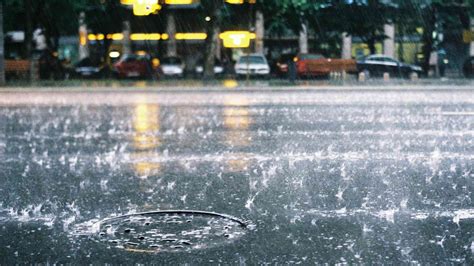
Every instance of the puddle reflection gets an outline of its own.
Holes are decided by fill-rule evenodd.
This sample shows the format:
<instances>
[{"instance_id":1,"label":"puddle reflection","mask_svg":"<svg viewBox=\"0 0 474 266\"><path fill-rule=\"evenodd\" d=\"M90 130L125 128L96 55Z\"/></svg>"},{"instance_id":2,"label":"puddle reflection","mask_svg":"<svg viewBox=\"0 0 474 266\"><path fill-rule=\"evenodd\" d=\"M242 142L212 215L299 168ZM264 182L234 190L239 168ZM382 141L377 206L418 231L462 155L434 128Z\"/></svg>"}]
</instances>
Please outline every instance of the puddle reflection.
<instances>
[{"instance_id":1,"label":"puddle reflection","mask_svg":"<svg viewBox=\"0 0 474 266\"><path fill-rule=\"evenodd\" d=\"M224 107L222 112L223 120L223 124L226 130L224 136L224 143L233 149L241 149L250 146L251 142L251 134L250 127L252 123L249 108L249 101L248 97L240 96L234 96L232 97L227 97L224 101ZM246 158L245 153L239 153L239 156L232 158L226 159L227 172L234 172L243 171L248 168L249 160Z\"/></svg>"},{"instance_id":2,"label":"puddle reflection","mask_svg":"<svg viewBox=\"0 0 474 266\"><path fill-rule=\"evenodd\" d=\"M158 134L160 129L160 109L159 105L153 104L145 104L141 103L136 105L133 111L133 143L134 151L131 156L134 162L133 167L136 173L140 176L147 176L159 173L161 168L161 164L150 159L157 158L161 155L157 152L157 148L162 145L161 140Z\"/></svg>"}]
</instances>

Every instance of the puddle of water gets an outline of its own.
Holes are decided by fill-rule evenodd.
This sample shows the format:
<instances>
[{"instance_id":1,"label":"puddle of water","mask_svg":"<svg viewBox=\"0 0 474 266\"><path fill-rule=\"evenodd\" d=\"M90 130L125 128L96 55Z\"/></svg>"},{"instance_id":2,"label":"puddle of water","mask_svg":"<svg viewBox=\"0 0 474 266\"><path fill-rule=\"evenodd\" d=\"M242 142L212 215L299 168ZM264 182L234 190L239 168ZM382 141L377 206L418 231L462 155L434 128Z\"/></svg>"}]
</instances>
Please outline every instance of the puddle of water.
<instances>
[{"instance_id":1,"label":"puddle of water","mask_svg":"<svg viewBox=\"0 0 474 266\"><path fill-rule=\"evenodd\" d=\"M130 214L106 219L99 221L86 222L78 225L74 231L75 235L87 235L94 241L115 248L125 250L131 252L146 253L174 252L206 249L218 246L230 244L244 236L248 231L253 229L253 225L237 218L227 215L210 212L177 210L171 211L160 211Z\"/></svg>"}]
</instances>

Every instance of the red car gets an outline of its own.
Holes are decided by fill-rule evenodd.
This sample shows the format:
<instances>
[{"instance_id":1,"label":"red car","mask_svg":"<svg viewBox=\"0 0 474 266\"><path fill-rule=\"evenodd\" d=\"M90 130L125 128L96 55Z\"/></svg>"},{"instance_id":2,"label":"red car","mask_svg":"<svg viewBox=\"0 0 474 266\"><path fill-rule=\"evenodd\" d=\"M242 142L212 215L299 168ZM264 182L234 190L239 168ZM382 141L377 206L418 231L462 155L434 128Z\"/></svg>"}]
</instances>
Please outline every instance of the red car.
<instances>
[{"instance_id":1,"label":"red car","mask_svg":"<svg viewBox=\"0 0 474 266\"><path fill-rule=\"evenodd\" d=\"M119 61L114 64L114 73L116 77L121 78L148 78L157 77L157 72L153 68L151 61L147 56L140 56L133 54L126 54L121 57Z\"/></svg>"},{"instance_id":2,"label":"red car","mask_svg":"<svg viewBox=\"0 0 474 266\"><path fill-rule=\"evenodd\" d=\"M296 69L298 77L313 77L318 76L325 77L329 76L333 72L337 72L356 73L357 69L356 61L351 59L339 59L325 58L324 56L317 54L299 54L293 59L296 63Z\"/></svg>"}]
</instances>

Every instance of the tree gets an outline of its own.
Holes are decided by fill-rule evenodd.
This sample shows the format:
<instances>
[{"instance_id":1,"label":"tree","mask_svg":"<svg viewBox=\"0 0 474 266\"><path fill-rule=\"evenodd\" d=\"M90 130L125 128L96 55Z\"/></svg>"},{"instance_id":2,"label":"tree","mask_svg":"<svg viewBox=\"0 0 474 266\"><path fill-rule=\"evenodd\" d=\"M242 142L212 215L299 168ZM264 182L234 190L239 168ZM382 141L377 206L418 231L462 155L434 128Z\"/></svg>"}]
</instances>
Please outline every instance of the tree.
<instances>
[{"instance_id":1,"label":"tree","mask_svg":"<svg viewBox=\"0 0 474 266\"><path fill-rule=\"evenodd\" d=\"M210 20L206 29L207 37L205 43L204 71L204 79L214 78L214 74L215 54L216 54L218 37L221 27L223 15L222 13L222 9L224 5L222 0L202 0L201 4L204 9L208 11L209 16Z\"/></svg>"},{"instance_id":2,"label":"tree","mask_svg":"<svg viewBox=\"0 0 474 266\"><path fill-rule=\"evenodd\" d=\"M430 60L431 54L441 48L443 40L446 36L443 38L444 33L448 33L448 38L453 38L461 40L462 30L466 30L470 28L470 18L473 14L474 1L470 0L466 1L460 0L443 0L421 1L413 0L420 8L421 24L423 28L423 33L422 37L423 45L422 49L423 57L423 68L426 74L427 74L430 69Z\"/></svg>"},{"instance_id":3,"label":"tree","mask_svg":"<svg viewBox=\"0 0 474 266\"><path fill-rule=\"evenodd\" d=\"M267 23L269 31L278 35L282 35L289 30L295 34L299 34L305 24L315 33L319 43L331 43L332 46L337 46L341 35L344 32L350 35L358 37L368 44L371 53L375 53L375 44L385 39L384 28L384 24L392 20L392 7L384 2L376 0L370 0L364 1L358 0L350 2L342 0L314 1L306 0L261 0L262 7L268 18Z\"/></svg>"},{"instance_id":4,"label":"tree","mask_svg":"<svg viewBox=\"0 0 474 266\"><path fill-rule=\"evenodd\" d=\"M5 83L5 71L4 58L5 60L4 53L4 40L3 21L3 13L4 15L3 8L3 1L0 1L0 86L3 86Z\"/></svg>"},{"instance_id":5,"label":"tree","mask_svg":"<svg viewBox=\"0 0 474 266\"><path fill-rule=\"evenodd\" d=\"M5 28L7 31L18 30L25 30L25 57L28 57L31 50L32 33L33 29L39 27L44 29L46 34L48 46L51 50L57 50L59 43L59 37L63 35L76 35L78 27L78 16L81 11L86 11L87 15L87 22L92 30L96 32L112 32L120 28L120 23L117 23L117 18L123 15L123 11L118 0L5 0L5 10L7 10L5 18Z\"/></svg>"},{"instance_id":6,"label":"tree","mask_svg":"<svg viewBox=\"0 0 474 266\"><path fill-rule=\"evenodd\" d=\"M390 6L387 5L378 0L368 0L366 1L353 1L351 4L341 3L335 6L335 11L339 16L342 22L339 26L339 32L345 32L350 35L358 37L365 43L367 44L371 54L377 53L375 45L378 42L383 41L386 37L384 33L384 25L392 21L392 14Z\"/></svg>"}]
</instances>

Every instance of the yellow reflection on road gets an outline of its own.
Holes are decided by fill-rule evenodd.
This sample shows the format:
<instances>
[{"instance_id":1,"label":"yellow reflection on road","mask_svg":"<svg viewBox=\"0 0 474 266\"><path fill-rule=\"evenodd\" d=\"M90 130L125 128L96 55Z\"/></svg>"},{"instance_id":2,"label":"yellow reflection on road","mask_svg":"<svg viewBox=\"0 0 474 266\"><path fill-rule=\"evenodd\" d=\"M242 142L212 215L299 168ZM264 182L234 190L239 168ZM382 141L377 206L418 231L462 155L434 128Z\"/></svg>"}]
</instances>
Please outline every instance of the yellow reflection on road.
<instances>
[{"instance_id":1,"label":"yellow reflection on road","mask_svg":"<svg viewBox=\"0 0 474 266\"><path fill-rule=\"evenodd\" d=\"M157 135L160 128L159 119L159 106L151 104L138 104L134 110L133 122L134 134L134 146L136 150L146 150L153 149L160 146L160 139Z\"/></svg>"},{"instance_id":2,"label":"yellow reflection on road","mask_svg":"<svg viewBox=\"0 0 474 266\"><path fill-rule=\"evenodd\" d=\"M227 159L226 163L227 169L226 167L227 172L237 172L244 171L248 170L247 166L248 168L249 161L247 157L247 154L243 153L237 153L239 154L235 154L235 156Z\"/></svg>"},{"instance_id":3,"label":"yellow reflection on road","mask_svg":"<svg viewBox=\"0 0 474 266\"><path fill-rule=\"evenodd\" d=\"M133 142L134 152L132 155L134 169L138 175L143 176L153 175L159 172L161 167L160 163L155 161L160 157L156 149L161 146L161 140L159 136L160 124L160 109L158 105L154 104L149 104L141 103L136 105L133 112Z\"/></svg>"},{"instance_id":4,"label":"yellow reflection on road","mask_svg":"<svg viewBox=\"0 0 474 266\"><path fill-rule=\"evenodd\" d=\"M248 105L250 100L244 96L236 95L227 97L224 101L224 107L222 112L223 118L223 124L226 129L224 137L224 142L229 146L233 148L240 148L249 146L251 142L251 135L249 129L252 123ZM227 166L227 171L231 172L242 171L246 169L249 161L243 156L238 156L233 158L229 158L226 162Z\"/></svg>"},{"instance_id":5,"label":"yellow reflection on road","mask_svg":"<svg viewBox=\"0 0 474 266\"><path fill-rule=\"evenodd\" d=\"M248 103L249 101L247 97L236 95L238 96L230 96L226 98L224 102L223 115L223 122L224 126L227 130L225 136L225 140L228 145L236 147L244 147L250 144L249 134L248 130L251 124L251 118L249 114Z\"/></svg>"},{"instance_id":6,"label":"yellow reflection on road","mask_svg":"<svg viewBox=\"0 0 474 266\"><path fill-rule=\"evenodd\" d=\"M225 88L229 88L230 89L238 87L239 84L238 83L235 79L227 79L223 81L223 85Z\"/></svg>"},{"instance_id":7,"label":"yellow reflection on road","mask_svg":"<svg viewBox=\"0 0 474 266\"><path fill-rule=\"evenodd\" d=\"M161 164L158 162L154 162L150 161L154 158L157 158L159 155L156 153L148 151L149 152L142 152L134 153L132 156L132 160L134 161L133 166L135 171L140 177L154 175L159 173L161 168Z\"/></svg>"}]
</instances>

